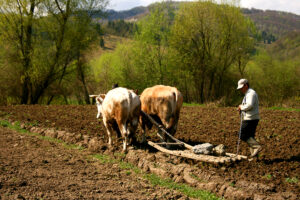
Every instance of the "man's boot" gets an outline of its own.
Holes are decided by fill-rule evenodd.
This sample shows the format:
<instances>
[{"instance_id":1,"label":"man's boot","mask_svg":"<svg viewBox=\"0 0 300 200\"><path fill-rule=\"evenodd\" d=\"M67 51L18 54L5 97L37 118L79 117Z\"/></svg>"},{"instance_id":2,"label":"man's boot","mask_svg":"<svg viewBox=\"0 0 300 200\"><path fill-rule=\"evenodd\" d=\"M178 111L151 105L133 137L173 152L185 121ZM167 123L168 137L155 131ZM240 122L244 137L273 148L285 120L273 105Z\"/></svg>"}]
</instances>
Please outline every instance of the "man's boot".
<instances>
[{"instance_id":1,"label":"man's boot","mask_svg":"<svg viewBox=\"0 0 300 200\"><path fill-rule=\"evenodd\" d=\"M260 151L261 153L262 148L260 144L252 137L251 137L247 140L248 146L249 144L251 154L250 157L255 157Z\"/></svg>"}]
</instances>

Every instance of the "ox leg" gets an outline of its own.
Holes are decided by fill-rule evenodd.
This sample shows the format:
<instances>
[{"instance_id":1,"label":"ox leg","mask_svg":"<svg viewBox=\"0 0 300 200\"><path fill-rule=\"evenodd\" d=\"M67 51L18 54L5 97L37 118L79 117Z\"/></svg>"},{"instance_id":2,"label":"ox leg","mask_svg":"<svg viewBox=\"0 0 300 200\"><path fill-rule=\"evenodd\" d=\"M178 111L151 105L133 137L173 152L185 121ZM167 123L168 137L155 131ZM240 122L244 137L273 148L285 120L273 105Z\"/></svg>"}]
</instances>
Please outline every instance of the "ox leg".
<instances>
[{"instance_id":1,"label":"ox leg","mask_svg":"<svg viewBox=\"0 0 300 200\"><path fill-rule=\"evenodd\" d=\"M124 137L123 140L123 152L127 152L128 138L129 137Z\"/></svg>"},{"instance_id":2,"label":"ox leg","mask_svg":"<svg viewBox=\"0 0 300 200\"><path fill-rule=\"evenodd\" d=\"M138 118L136 118L132 120L130 124L130 133L129 133L132 140L131 143L134 144L136 143L136 132L138 125Z\"/></svg>"},{"instance_id":3,"label":"ox leg","mask_svg":"<svg viewBox=\"0 0 300 200\"><path fill-rule=\"evenodd\" d=\"M144 117L141 117L140 121L142 130L142 139L141 143L146 143L146 123Z\"/></svg>"},{"instance_id":4,"label":"ox leg","mask_svg":"<svg viewBox=\"0 0 300 200\"><path fill-rule=\"evenodd\" d=\"M147 142L146 138L145 134L146 136L146 131L144 127L143 131L141 143L146 143Z\"/></svg>"},{"instance_id":5,"label":"ox leg","mask_svg":"<svg viewBox=\"0 0 300 200\"><path fill-rule=\"evenodd\" d=\"M125 123L117 122L123 139L123 152L127 152L128 136L129 135L127 129L127 125L125 121Z\"/></svg>"},{"instance_id":6,"label":"ox leg","mask_svg":"<svg viewBox=\"0 0 300 200\"><path fill-rule=\"evenodd\" d=\"M168 129L167 128L167 132L171 134L173 137L175 133L176 133L177 125L177 124L174 125L174 126ZM167 138L168 143L171 139L172 138L167 137Z\"/></svg>"},{"instance_id":7,"label":"ox leg","mask_svg":"<svg viewBox=\"0 0 300 200\"><path fill-rule=\"evenodd\" d=\"M108 142L109 146L112 146L112 135L113 129L109 123L105 120L103 120L105 126L107 130L108 138Z\"/></svg>"}]
</instances>

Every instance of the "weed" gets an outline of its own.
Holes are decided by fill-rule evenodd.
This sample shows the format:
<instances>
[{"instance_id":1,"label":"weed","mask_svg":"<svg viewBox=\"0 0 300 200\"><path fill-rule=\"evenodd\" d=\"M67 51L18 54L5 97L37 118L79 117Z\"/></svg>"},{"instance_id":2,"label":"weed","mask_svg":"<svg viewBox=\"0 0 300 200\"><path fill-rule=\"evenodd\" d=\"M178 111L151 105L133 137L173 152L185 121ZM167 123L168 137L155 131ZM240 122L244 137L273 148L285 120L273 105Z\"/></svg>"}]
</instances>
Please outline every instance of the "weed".
<instances>
[{"instance_id":1,"label":"weed","mask_svg":"<svg viewBox=\"0 0 300 200\"><path fill-rule=\"evenodd\" d=\"M95 158L98 160L103 164L108 163L114 163L118 161L114 159L113 159L109 156L102 154L96 154L91 156Z\"/></svg>"},{"instance_id":2,"label":"weed","mask_svg":"<svg viewBox=\"0 0 300 200\"><path fill-rule=\"evenodd\" d=\"M115 152L114 155L117 159L122 160L127 156L123 153L119 152Z\"/></svg>"},{"instance_id":3,"label":"weed","mask_svg":"<svg viewBox=\"0 0 300 200\"><path fill-rule=\"evenodd\" d=\"M63 141L58 139L47 136L39 136L40 139L45 140L50 142L63 143Z\"/></svg>"},{"instance_id":4,"label":"weed","mask_svg":"<svg viewBox=\"0 0 300 200\"><path fill-rule=\"evenodd\" d=\"M134 169L135 167L133 164L126 162L121 161L120 164L120 168L123 169Z\"/></svg>"},{"instance_id":5,"label":"weed","mask_svg":"<svg viewBox=\"0 0 300 200\"><path fill-rule=\"evenodd\" d=\"M201 179L197 176L195 174L191 173L192 174L189 174L192 178L200 182L208 182Z\"/></svg>"},{"instance_id":6,"label":"weed","mask_svg":"<svg viewBox=\"0 0 300 200\"><path fill-rule=\"evenodd\" d=\"M199 190L189 186L185 184L176 183L174 182L170 179L163 179L158 176L154 174L146 174L144 177L152 183L150 184L162 186L167 188L177 190L183 193L188 196L193 198L197 198L202 199L209 200L220 199L213 194L207 191Z\"/></svg>"},{"instance_id":7,"label":"weed","mask_svg":"<svg viewBox=\"0 0 300 200\"><path fill-rule=\"evenodd\" d=\"M269 180L271 180L273 176L270 174L266 174L262 177Z\"/></svg>"},{"instance_id":8,"label":"weed","mask_svg":"<svg viewBox=\"0 0 300 200\"><path fill-rule=\"evenodd\" d=\"M36 120L32 121L34 122L29 122L26 124L34 127L39 125L39 122Z\"/></svg>"},{"instance_id":9,"label":"weed","mask_svg":"<svg viewBox=\"0 0 300 200\"><path fill-rule=\"evenodd\" d=\"M289 177L285 179L286 182L291 183L298 183L299 181L299 179L295 177L289 178Z\"/></svg>"},{"instance_id":10,"label":"weed","mask_svg":"<svg viewBox=\"0 0 300 200\"><path fill-rule=\"evenodd\" d=\"M130 171L126 171L126 175L131 175L132 172Z\"/></svg>"},{"instance_id":11,"label":"weed","mask_svg":"<svg viewBox=\"0 0 300 200\"><path fill-rule=\"evenodd\" d=\"M158 163L154 163L154 168L160 168L160 167Z\"/></svg>"},{"instance_id":12,"label":"weed","mask_svg":"<svg viewBox=\"0 0 300 200\"><path fill-rule=\"evenodd\" d=\"M275 110L290 111L294 111L299 112L300 110L300 109L296 108L291 108L277 107L271 107L266 109Z\"/></svg>"},{"instance_id":13,"label":"weed","mask_svg":"<svg viewBox=\"0 0 300 200\"><path fill-rule=\"evenodd\" d=\"M204 107L205 105L204 104L192 103L185 103L184 101L183 106L199 106Z\"/></svg>"},{"instance_id":14,"label":"weed","mask_svg":"<svg viewBox=\"0 0 300 200\"><path fill-rule=\"evenodd\" d=\"M0 121L0 125L3 127L8 127L9 123L9 122L5 120L1 120L3 121Z\"/></svg>"},{"instance_id":15,"label":"weed","mask_svg":"<svg viewBox=\"0 0 300 200\"><path fill-rule=\"evenodd\" d=\"M234 181L229 184L231 187L235 187L235 182Z\"/></svg>"}]
</instances>

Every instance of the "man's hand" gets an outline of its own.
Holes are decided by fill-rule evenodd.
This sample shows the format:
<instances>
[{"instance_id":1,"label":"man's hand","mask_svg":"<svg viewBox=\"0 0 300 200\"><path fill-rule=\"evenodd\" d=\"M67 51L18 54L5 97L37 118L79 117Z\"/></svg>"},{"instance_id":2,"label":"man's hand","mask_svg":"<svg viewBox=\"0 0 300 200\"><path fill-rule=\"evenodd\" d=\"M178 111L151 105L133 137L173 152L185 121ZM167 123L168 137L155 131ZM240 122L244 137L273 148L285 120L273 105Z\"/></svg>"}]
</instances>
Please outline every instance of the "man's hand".
<instances>
[{"instance_id":1,"label":"man's hand","mask_svg":"<svg viewBox=\"0 0 300 200\"><path fill-rule=\"evenodd\" d=\"M239 105L237 109L240 113L241 111L241 106L243 105Z\"/></svg>"}]
</instances>

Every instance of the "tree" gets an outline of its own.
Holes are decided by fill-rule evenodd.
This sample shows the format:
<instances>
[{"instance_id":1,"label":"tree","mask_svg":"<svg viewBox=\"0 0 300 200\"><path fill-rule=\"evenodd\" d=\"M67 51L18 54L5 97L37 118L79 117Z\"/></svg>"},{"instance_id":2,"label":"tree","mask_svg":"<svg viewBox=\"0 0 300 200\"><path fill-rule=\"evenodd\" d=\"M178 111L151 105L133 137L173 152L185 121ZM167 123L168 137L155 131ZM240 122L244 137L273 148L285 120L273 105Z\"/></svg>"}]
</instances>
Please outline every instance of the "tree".
<instances>
[{"instance_id":1,"label":"tree","mask_svg":"<svg viewBox=\"0 0 300 200\"><path fill-rule=\"evenodd\" d=\"M15 88L22 88L19 92L20 103L25 104L34 104L38 103L50 86L58 82L61 83L65 76L76 71L76 67L72 64L82 58L82 53L88 46L91 37L90 32L81 31L91 26L91 20L86 11L93 9L103 9L106 5L106 0L15 0L5 0L1 5L1 15L3 15L0 20L0 31L6 33L1 35L1 42L9 49L5 56L12 59L7 63L15 70L16 81ZM84 65L77 65L77 72L83 72L78 67ZM84 80L81 75L79 76L84 85Z\"/></svg>"},{"instance_id":2,"label":"tree","mask_svg":"<svg viewBox=\"0 0 300 200\"><path fill-rule=\"evenodd\" d=\"M236 62L238 57L244 56L249 49L253 48L254 43L249 34L252 27L251 22L244 18L239 8L233 5L225 4L218 5L210 1L198 1L200 2L187 3L182 6L176 15L174 24L172 28L172 36L170 40L171 47L177 51L179 56L179 61L181 68L190 72L193 77L194 86L197 92L197 101L202 103L208 100L212 100L220 98L225 94L226 88L225 80L228 75L228 69Z\"/></svg>"},{"instance_id":3,"label":"tree","mask_svg":"<svg viewBox=\"0 0 300 200\"><path fill-rule=\"evenodd\" d=\"M141 20L138 24L138 30L135 37L142 47L142 53L140 59L143 60L143 64L149 75L147 78L150 85L157 84L165 84L167 80L167 62L166 58L168 46L168 39L170 31L171 24L173 20L174 16L174 10L168 2L154 4L150 9L150 13L145 19Z\"/></svg>"},{"instance_id":4,"label":"tree","mask_svg":"<svg viewBox=\"0 0 300 200\"><path fill-rule=\"evenodd\" d=\"M103 48L105 47L105 45L103 37L100 37L100 47Z\"/></svg>"}]
</instances>

